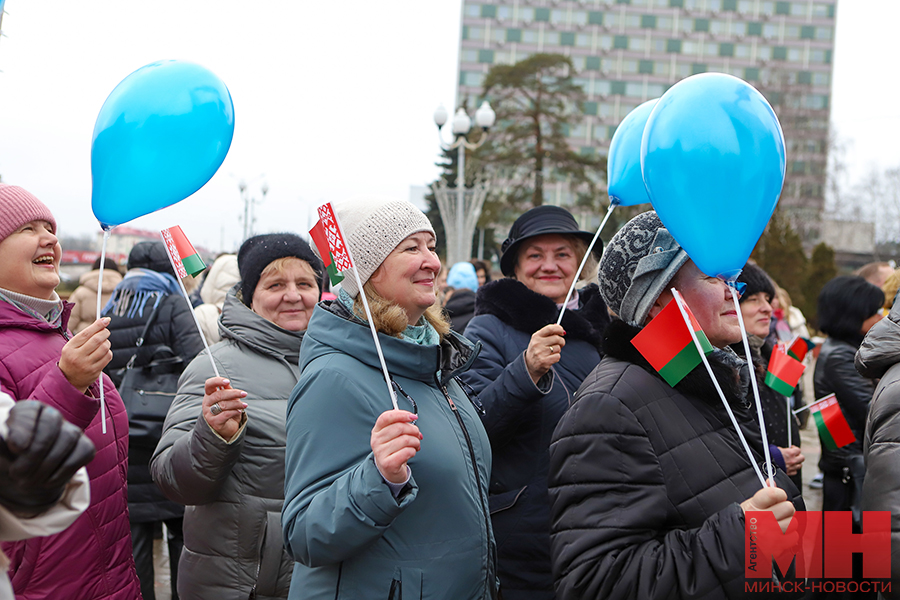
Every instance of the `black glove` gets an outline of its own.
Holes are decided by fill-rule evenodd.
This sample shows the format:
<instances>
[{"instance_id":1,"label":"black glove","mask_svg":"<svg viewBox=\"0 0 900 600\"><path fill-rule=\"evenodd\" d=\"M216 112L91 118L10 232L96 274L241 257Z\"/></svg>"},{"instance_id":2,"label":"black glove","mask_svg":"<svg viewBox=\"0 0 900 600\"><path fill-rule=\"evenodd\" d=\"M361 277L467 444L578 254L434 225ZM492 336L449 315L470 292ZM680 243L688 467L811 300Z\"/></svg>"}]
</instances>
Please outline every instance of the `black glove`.
<instances>
[{"instance_id":1,"label":"black glove","mask_svg":"<svg viewBox=\"0 0 900 600\"><path fill-rule=\"evenodd\" d=\"M40 402L28 400L19 402L11 409L7 422L8 434L5 440L0 437L0 504L19 515L31 517L50 509L61 497L68 482L78 469L91 461L96 453L94 445L78 427L66 421L58 410Z\"/></svg>"}]
</instances>

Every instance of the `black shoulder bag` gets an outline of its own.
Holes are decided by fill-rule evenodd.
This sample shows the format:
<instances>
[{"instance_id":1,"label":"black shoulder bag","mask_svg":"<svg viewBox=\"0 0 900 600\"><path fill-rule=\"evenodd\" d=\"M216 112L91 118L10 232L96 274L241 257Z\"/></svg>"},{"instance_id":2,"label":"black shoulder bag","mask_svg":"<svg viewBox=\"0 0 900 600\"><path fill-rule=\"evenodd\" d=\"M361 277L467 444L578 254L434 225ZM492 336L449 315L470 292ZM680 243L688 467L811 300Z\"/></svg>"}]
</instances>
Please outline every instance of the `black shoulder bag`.
<instances>
[{"instance_id":1,"label":"black shoulder bag","mask_svg":"<svg viewBox=\"0 0 900 600\"><path fill-rule=\"evenodd\" d=\"M123 401L129 418L129 442L131 446L147 447L152 451L156 446L161 436L165 419L178 388L178 381L183 368L183 360L166 345L155 346L149 356L142 352L142 346L156 318L159 307L158 303L154 308L141 334L136 341L137 350L125 366L121 386L117 389Z\"/></svg>"}]
</instances>

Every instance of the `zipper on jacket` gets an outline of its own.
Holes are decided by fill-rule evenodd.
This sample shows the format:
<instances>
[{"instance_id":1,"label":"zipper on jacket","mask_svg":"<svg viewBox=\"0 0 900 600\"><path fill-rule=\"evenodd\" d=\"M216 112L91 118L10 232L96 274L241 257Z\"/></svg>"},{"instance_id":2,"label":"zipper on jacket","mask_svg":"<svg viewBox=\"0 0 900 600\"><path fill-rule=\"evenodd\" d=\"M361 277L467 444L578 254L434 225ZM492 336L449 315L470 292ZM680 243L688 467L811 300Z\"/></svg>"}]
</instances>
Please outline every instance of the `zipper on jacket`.
<instances>
[{"instance_id":1,"label":"zipper on jacket","mask_svg":"<svg viewBox=\"0 0 900 600\"><path fill-rule=\"evenodd\" d=\"M491 531L489 511L485 504L485 495L477 465L473 444L471 438L462 418L454 402L448 392L446 386L438 382L440 388L448 402L452 411L456 417L464 435L468 449L478 492L485 526L485 539L488 549L488 560L491 560L490 551L490 535ZM487 581L488 589L493 590L491 581ZM489 574L491 570L487 569Z\"/></svg>"}]
</instances>

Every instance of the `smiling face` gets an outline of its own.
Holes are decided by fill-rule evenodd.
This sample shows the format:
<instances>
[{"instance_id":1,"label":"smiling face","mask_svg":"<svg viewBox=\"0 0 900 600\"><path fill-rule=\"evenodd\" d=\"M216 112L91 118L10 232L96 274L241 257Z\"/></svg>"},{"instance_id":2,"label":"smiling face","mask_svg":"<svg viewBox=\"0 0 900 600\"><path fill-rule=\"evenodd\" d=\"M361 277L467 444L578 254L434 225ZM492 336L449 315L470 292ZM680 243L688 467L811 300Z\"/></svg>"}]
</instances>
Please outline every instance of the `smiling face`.
<instances>
[{"instance_id":1,"label":"smiling face","mask_svg":"<svg viewBox=\"0 0 900 600\"><path fill-rule=\"evenodd\" d=\"M419 232L404 239L387 257L369 279L375 290L379 295L404 309L410 324L417 324L425 311L436 301L435 281L441 270L441 265L435 250L435 238L430 232Z\"/></svg>"},{"instance_id":2,"label":"smiling face","mask_svg":"<svg viewBox=\"0 0 900 600\"><path fill-rule=\"evenodd\" d=\"M61 254L61 247L50 223L42 220L37 220L22 225L0 243L0 287L18 293L42 299L50 299L59 283L59 266Z\"/></svg>"},{"instance_id":3,"label":"smiling face","mask_svg":"<svg viewBox=\"0 0 900 600\"><path fill-rule=\"evenodd\" d=\"M749 296L742 297L740 306L747 333L764 338L768 335L773 308L771 304L771 299L766 292L761 291Z\"/></svg>"},{"instance_id":4,"label":"smiling face","mask_svg":"<svg viewBox=\"0 0 900 600\"><path fill-rule=\"evenodd\" d=\"M524 241L518 251L518 258L515 270L515 278L533 291L549 298L558 304L563 302L574 279L580 259L577 255L575 246L569 237L556 234L546 234L533 237Z\"/></svg>"},{"instance_id":5,"label":"smiling face","mask_svg":"<svg viewBox=\"0 0 900 600\"><path fill-rule=\"evenodd\" d=\"M737 313L734 306L731 289L723 280L705 275L689 260L678 272L650 310L648 320L656 316L674 298L669 290L673 287L679 290L711 343L714 347L721 348L741 340L741 336Z\"/></svg>"},{"instance_id":6,"label":"smiling face","mask_svg":"<svg viewBox=\"0 0 900 600\"><path fill-rule=\"evenodd\" d=\"M287 257L269 264L264 270L254 291L250 308L259 315L282 328L289 331L300 331L305 330L319 296L319 289L315 273L308 263L296 257Z\"/></svg>"}]
</instances>

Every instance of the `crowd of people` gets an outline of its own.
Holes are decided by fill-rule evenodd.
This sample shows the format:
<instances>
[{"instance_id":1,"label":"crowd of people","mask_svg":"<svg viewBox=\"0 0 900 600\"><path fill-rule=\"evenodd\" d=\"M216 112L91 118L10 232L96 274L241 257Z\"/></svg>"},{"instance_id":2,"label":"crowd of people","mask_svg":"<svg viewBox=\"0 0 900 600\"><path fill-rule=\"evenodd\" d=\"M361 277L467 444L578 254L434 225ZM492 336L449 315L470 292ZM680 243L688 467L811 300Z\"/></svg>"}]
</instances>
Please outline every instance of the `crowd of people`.
<instances>
[{"instance_id":1,"label":"crowd of people","mask_svg":"<svg viewBox=\"0 0 900 600\"><path fill-rule=\"evenodd\" d=\"M795 512L805 510L800 437L802 392L787 397L764 383L775 345L812 335L785 291L751 260L733 283L702 273L652 210L630 219L603 247L564 207L539 206L517 217L499 251L499 277L480 259L442 267L431 222L410 202L371 199L332 203L355 263L333 290L318 250L293 232L261 235L244 240L237 254L217 257L192 300L183 295L163 242L141 242L130 251L126 272L96 263L67 302L58 295L60 251L55 218L46 205L21 187L0 184L0 569L0 599L155 599L153 541L166 532L173 598L331 598L560 600L746 597L745 532L748 511L768 511L785 532ZM833 393L857 441L838 449L822 449L823 510L851 511L858 532L862 510L891 510L895 545L900 549L900 483L895 466L900 438L900 308L892 302L900 279L887 264L833 279L819 293L817 328L825 337L814 368L814 398ZM710 344L706 362L671 385L633 342L674 300L679 291ZM145 395L142 403L164 402L160 419L137 415L129 381L135 369L149 369L172 388ZM772 575L780 587L796 578L793 570ZM757 388L763 417L758 420L753 388Z\"/></svg>"}]
</instances>

